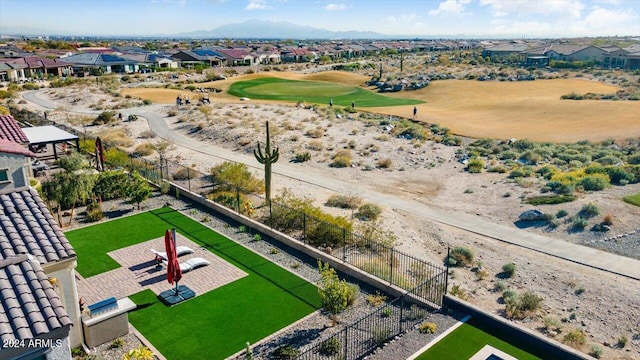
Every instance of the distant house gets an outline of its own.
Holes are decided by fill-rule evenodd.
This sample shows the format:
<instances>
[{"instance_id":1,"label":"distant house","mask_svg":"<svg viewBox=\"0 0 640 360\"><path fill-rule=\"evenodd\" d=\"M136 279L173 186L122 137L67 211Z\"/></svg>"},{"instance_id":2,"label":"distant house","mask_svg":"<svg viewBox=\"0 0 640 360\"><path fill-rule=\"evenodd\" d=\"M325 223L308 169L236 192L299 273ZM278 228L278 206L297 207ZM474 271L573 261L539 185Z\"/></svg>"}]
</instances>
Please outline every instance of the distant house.
<instances>
[{"instance_id":1,"label":"distant house","mask_svg":"<svg viewBox=\"0 0 640 360\"><path fill-rule=\"evenodd\" d=\"M7 81L16 82L26 78L25 74L26 64L16 64L10 63L0 62L0 81L4 82Z\"/></svg>"},{"instance_id":2,"label":"distant house","mask_svg":"<svg viewBox=\"0 0 640 360\"><path fill-rule=\"evenodd\" d=\"M180 62L171 58L172 57L156 54L158 53L122 53L121 57L126 59L131 60L136 62L139 68L157 68L176 69L180 67Z\"/></svg>"},{"instance_id":3,"label":"distant house","mask_svg":"<svg viewBox=\"0 0 640 360\"><path fill-rule=\"evenodd\" d=\"M80 346L83 341L80 319L80 309L75 278L76 254L39 194L29 186L29 160L35 155L18 143L3 139L0 143L0 174L4 174L0 184L0 302L4 308L0 317L0 337L3 345L0 351L0 359L71 359L71 348ZM21 347L6 347L13 340L26 345Z\"/></svg>"},{"instance_id":4,"label":"distant house","mask_svg":"<svg viewBox=\"0 0 640 360\"><path fill-rule=\"evenodd\" d=\"M40 78L47 77L48 75L63 76L71 75L72 71L72 66L65 62L55 59L51 59L43 57L33 56L28 57L5 59L0 59L0 62L11 65L11 66L23 69L23 77Z\"/></svg>"},{"instance_id":5,"label":"distant house","mask_svg":"<svg viewBox=\"0 0 640 360\"><path fill-rule=\"evenodd\" d=\"M85 52L59 59L64 62L72 65L74 73L78 74L93 73L99 74L122 73L130 73L137 72L138 68L137 62L132 60L126 59L122 57L105 53L95 52Z\"/></svg>"},{"instance_id":6,"label":"distant house","mask_svg":"<svg viewBox=\"0 0 640 360\"><path fill-rule=\"evenodd\" d=\"M288 48L281 51L281 55L283 62L308 62L315 59L316 57L315 53L307 49L299 48Z\"/></svg>"},{"instance_id":7,"label":"distant house","mask_svg":"<svg viewBox=\"0 0 640 360\"><path fill-rule=\"evenodd\" d=\"M187 68L199 65L197 64L204 65L211 67L220 67L226 65L226 59L220 54L210 49L195 49L193 50L182 50L172 55L171 58L176 60L180 62L182 68Z\"/></svg>"},{"instance_id":8,"label":"distant house","mask_svg":"<svg viewBox=\"0 0 640 360\"><path fill-rule=\"evenodd\" d=\"M249 49L236 48L232 49L217 49L214 51L224 57L228 66L249 66L253 65L256 59L251 53Z\"/></svg>"},{"instance_id":9,"label":"distant house","mask_svg":"<svg viewBox=\"0 0 640 360\"><path fill-rule=\"evenodd\" d=\"M523 62L525 59L524 51L528 49L529 45L522 43L517 43L509 42L484 48L482 52L482 56L486 58L488 57L493 61L510 59L514 59L519 62Z\"/></svg>"}]
</instances>

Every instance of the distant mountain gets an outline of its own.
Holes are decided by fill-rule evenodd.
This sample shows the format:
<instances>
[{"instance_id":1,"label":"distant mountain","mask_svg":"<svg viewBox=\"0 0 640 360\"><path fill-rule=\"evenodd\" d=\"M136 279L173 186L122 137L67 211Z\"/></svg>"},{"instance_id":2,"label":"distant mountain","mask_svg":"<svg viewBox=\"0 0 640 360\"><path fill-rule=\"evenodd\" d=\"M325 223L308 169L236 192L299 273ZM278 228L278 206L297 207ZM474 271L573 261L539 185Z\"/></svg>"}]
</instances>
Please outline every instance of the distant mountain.
<instances>
[{"instance_id":1,"label":"distant mountain","mask_svg":"<svg viewBox=\"0 0 640 360\"><path fill-rule=\"evenodd\" d=\"M287 22L278 22L258 20L249 20L245 22L223 25L212 30L188 32L177 34L178 37L195 38L223 38L284 39L375 39L390 38L390 36L375 32L361 31L333 31L307 26L298 25Z\"/></svg>"}]
</instances>

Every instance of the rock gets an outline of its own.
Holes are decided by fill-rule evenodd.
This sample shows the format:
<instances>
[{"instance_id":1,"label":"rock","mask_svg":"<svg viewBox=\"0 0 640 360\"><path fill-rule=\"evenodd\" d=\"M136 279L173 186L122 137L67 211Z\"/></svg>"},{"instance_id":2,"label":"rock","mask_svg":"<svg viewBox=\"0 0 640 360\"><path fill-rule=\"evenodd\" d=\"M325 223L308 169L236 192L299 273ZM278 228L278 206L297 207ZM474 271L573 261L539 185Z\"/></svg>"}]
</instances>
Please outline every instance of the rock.
<instances>
[{"instance_id":1,"label":"rock","mask_svg":"<svg viewBox=\"0 0 640 360\"><path fill-rule=\"evenodd\" d=\"M545 214L540 211L536 209L532 209L534 210L529 210L524 212L519 215L519 219L525 221L532 221L543 220L545 219L544 215Z\"/></svg>"}]
</instances>

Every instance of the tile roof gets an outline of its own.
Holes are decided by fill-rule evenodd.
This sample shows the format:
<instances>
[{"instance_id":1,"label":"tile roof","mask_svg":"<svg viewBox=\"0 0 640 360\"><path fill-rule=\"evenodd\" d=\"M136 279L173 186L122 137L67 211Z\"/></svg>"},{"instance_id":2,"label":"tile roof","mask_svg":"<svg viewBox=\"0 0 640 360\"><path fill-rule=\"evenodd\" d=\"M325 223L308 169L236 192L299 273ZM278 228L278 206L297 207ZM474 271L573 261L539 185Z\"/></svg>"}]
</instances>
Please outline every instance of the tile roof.
<instances>
[{"instance_id":1,"label":"tile roof","mask_svg":"<svg viewBox=\"0 0 640 360\"><path fill-rule=\"evenodd\" d=\"M3 345L9 340L19 339L24 340L36 338L60 328L72 325L72 321L65 310L58 294L49 281L47 276L38 262L34 260L30 260L26 254L14 257L0 258L0 307L4 311L0 311L0 337Z\"/></svg>"},{"instance_id":2,"label":"tile roof","mask_svg":"<svg viewBox=\"0 0 640 360\"><path fill-rule=\"evenodd\" d=\"M4 153L13 154L23 155L27 157L36 157L37 155L26 148L22 145L17 143L10 140L0 139L0 153Z\"/></svg>"},{"instance_id":3,"label":"tile roof","mask_svg":"<svg viewBox=\"0 0 640 360\"><path fill-rule=\"evenodd\" d=\"M27 137L18 123L11 115L0 115L0 139L4 139L12 141L16 143L22 144L26 144L29 142Z\"/></svg>"},{"instance_id":4,"label":"tile roof","mask_svg":"<svg viewBox=\"0 0 640 360\"><path fill-rule=\"evenodd\" d=\"M59 261L76 256L75 251L54 219L46 205L35 190L31 188L22 188L6 194L0 194L0 259L21 254L31 254L42 264Z\"/></svg>"}]
</instances>

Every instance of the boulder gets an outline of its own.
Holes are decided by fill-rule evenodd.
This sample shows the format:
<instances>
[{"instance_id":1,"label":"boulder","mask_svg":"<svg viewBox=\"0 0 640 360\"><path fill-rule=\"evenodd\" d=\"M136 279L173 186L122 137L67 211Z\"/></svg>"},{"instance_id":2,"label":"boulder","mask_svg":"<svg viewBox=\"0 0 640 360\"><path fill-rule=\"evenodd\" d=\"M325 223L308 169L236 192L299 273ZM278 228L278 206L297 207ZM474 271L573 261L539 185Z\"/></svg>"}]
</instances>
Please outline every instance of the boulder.
<instances>
[{"instance_id":1,"label":"boulder","mask_svg":"<svg viewBox=\"0 0 640 360\"><path fill-rule=\"evenodd\" d=\"M545 218L544 213L538 210L534 209L533 210L529 210L524 212L519 215L519 219L525 221L530 221L545 220Z\"/></svg>"}]
</instances>

